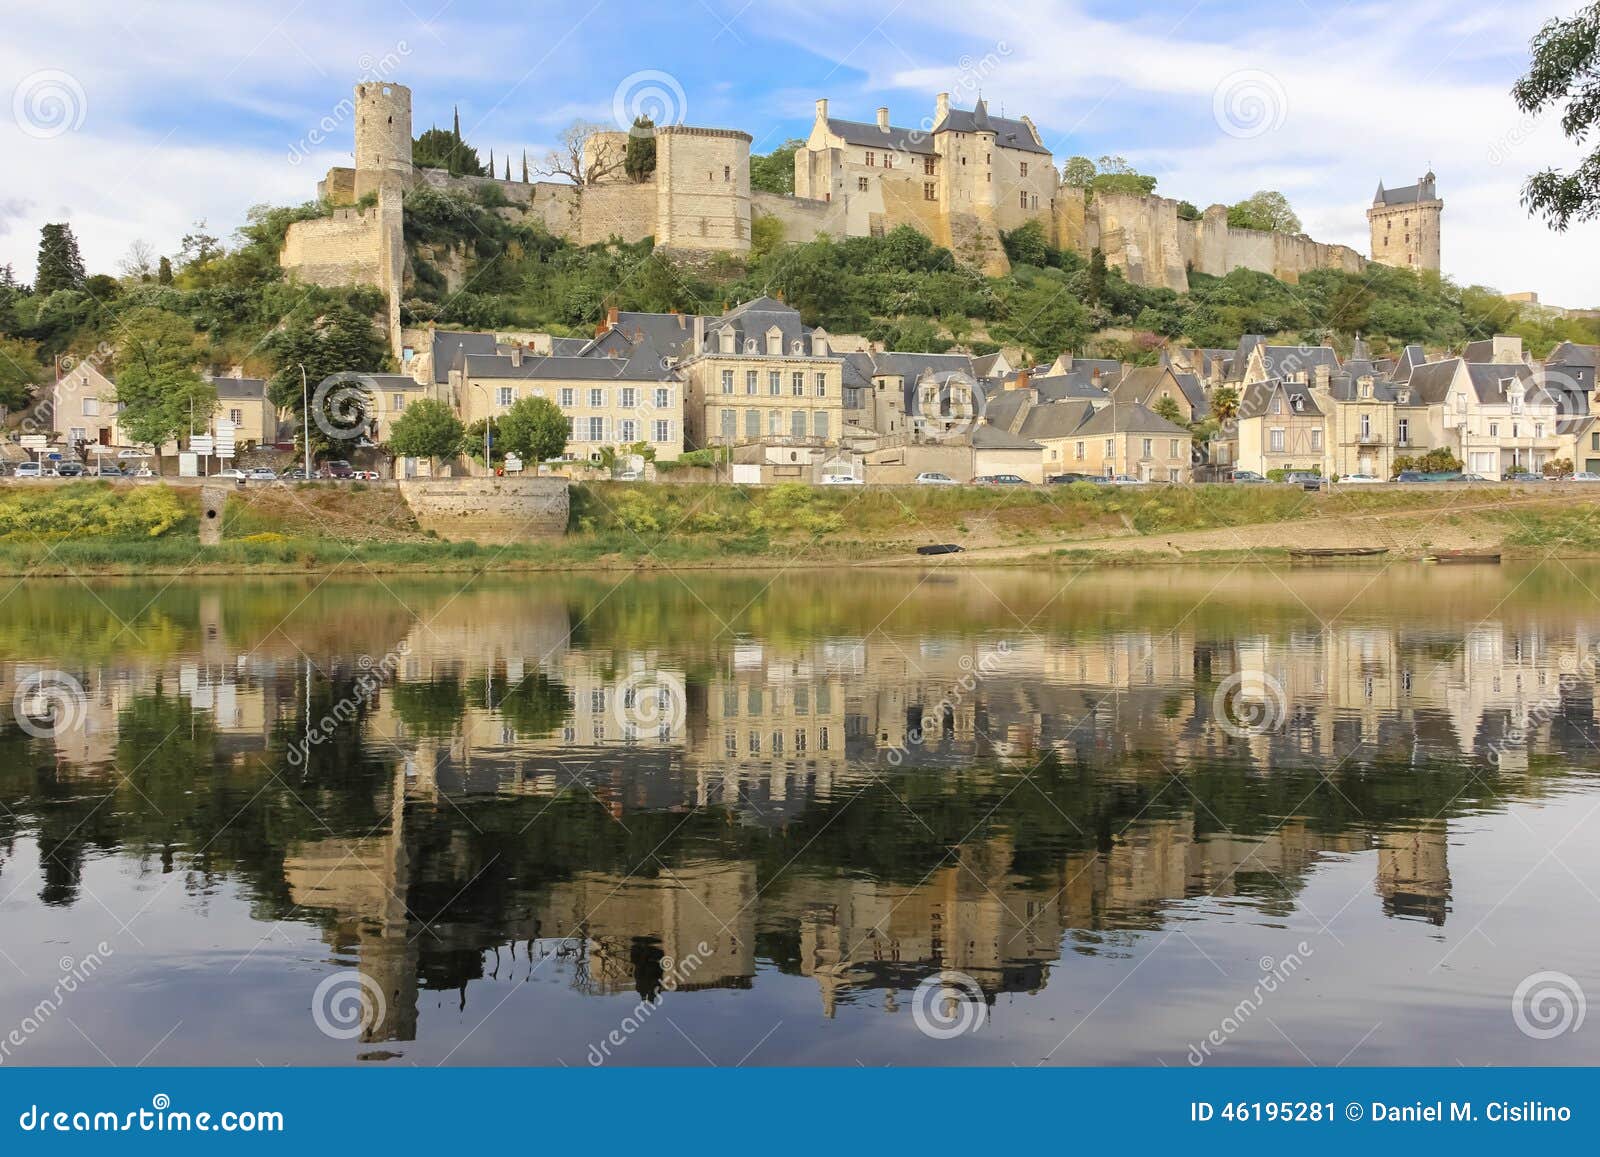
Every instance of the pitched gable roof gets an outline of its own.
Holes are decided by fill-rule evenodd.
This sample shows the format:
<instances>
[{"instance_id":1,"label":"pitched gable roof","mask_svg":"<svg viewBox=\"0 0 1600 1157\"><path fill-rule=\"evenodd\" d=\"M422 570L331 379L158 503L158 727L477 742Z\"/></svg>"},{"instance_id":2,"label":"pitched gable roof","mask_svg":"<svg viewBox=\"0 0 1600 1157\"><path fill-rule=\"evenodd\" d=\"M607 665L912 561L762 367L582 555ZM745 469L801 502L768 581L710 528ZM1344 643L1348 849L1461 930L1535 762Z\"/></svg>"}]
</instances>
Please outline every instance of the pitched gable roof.
<instances>
[{"instance_id":1,"label":"pitched gable roof","mask_svg":"<svg viewBox=\"0 0 1600 1157\"><path fill-rule=\"evenodd\" d=\"M934 128L933 133L949 131L969 133L994 132L997 146L1038 154L1049 155L1049 150L1036 140L1032 129L1023 121L990 114L985 101L980 98L972 111L951 107L944 118Z\"/></svg>"}]
</instances>

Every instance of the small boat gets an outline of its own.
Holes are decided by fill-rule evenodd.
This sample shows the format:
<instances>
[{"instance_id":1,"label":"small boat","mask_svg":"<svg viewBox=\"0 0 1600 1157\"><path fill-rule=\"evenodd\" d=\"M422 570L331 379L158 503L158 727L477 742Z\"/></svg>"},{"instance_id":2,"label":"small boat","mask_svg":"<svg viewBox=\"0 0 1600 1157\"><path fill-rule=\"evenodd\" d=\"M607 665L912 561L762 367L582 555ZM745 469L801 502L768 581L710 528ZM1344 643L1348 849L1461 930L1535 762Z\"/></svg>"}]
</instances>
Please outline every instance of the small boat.
<instances>
[{"instance_id":1,"label":"small boat","mask_svg":"<svg viewBox=\"0 0 1600 1157\"><path fill-rule=\"evenodd\" d=\"M921 546L915 549L919 555L939 555L959 553L965 549L958 544L946 543Z\"/></svg>"},{"instance_id":2,"label":"small boat","mask_svg":"<svg viewBox=\"0 0 1600 1157\"><path fill-rule=\"evenodd\" d=\"M1460 563L1498 564L1502 561L1500 551L1461 549L1463 550L1440 550L1431 552L1424 557L1424 561L1439 564Z\"/></svg>"},{"instance_id":3,"label":"small boat","mask_svg":"<svg viewBox=\"0 0 1600 1157\"><path fill-rule=\"evenodd\" d=\"M1293 548L1288 551L1290 558L1312 560L1374 557L1388 554L1389 548L1384 547L1351 547L1349 548Z\"/></svg>"}]
</instances>

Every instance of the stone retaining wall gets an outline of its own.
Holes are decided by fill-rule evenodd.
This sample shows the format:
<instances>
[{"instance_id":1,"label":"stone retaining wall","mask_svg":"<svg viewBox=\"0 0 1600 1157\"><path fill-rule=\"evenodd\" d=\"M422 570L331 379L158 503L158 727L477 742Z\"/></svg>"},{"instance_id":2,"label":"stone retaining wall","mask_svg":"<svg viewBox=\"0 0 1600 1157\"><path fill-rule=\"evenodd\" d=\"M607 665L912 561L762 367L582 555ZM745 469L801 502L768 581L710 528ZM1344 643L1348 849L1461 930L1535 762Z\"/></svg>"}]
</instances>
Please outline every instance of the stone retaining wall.
<instances>
[{"instance_id":1,"label":"stone retaining wall","mask_svg":"<svg viewBox=\"0 0 1600 1157\"><path fill-rule=\"evenodd\" d=\"M463 478L400 480L400 491L421 526L448 540L502 543L564 536L566 531L569 508L568 480L562 478Z\"/></svg>"}]
</instances>

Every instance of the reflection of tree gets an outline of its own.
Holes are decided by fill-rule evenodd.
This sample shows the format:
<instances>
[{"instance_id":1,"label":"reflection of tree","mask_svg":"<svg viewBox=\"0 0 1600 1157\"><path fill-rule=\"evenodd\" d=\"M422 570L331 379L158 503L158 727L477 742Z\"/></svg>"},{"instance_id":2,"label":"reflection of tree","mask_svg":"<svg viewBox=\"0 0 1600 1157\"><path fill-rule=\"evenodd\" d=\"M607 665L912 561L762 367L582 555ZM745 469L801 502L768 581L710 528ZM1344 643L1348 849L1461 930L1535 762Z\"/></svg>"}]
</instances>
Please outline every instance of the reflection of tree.
<instances>
[{"instance_id":1,"label":"reflection of tree","mask_svg":"<svg viewBox=\"0 0 1600 1157\"><path fill-rule=\"evenodd\" d=\"M391 701L395 711L413 735L425 738L449 738L457 732L465 711L466 694L459 676L451 675L424 682L412 681L395 684L390 691Z\"/></svg>"},{"instance_id":2,"label":"reflection of tree","mask_svg":"<svg viewBox=\"0 0 1600 1157\"><path fill-rule=\"evenodd\" d=\"M532 673L512 682L501 673L494 679L478 675L469 681L467 694L474 704L480 703L498 712L502 720L522 739L536 738L550 734L561 724L569 708L568 691L564 684L541 673Z\"/></svg>"}]
</instances>

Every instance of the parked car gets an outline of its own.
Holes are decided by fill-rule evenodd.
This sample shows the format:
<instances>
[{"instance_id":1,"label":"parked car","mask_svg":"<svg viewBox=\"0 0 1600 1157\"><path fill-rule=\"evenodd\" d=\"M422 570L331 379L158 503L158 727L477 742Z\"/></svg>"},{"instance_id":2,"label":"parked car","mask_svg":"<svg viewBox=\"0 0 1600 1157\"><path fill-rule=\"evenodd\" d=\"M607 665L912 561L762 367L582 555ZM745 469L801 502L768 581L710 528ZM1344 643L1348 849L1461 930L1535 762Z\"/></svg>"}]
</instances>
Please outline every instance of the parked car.
<instances>
[{"instance_id":1,"label":"parked car","mask_svg":"<svg viewBox=\"0 0 1600 1157\"><path fill-rule=\"evenodd\" d=\"M923 472L916 476L915 483L921 485L957 485L956 481L947 474L940 472Z\"/></svg>"},{"instance_id":2,"label":"parked car","mask_svg":"<svg viewBox=\"0 0 1600 1157\"><path fill-rule=\"evenodd\" d=\"M117 457L124 460L135 459L145 459L151 456L151 451L140 449L125 449L118 452Z\"/></svg>"},{"instance_id":3,"label":"parked car","mask_svg":"<svg viewBox=\"0 0 1600 1157\"><path fill-rule=\"evenodd\" d=\"M1264 483L1268 481L1265 476L1257 472L1248 470L1235 470L1232 474L1231 480L1236 483L1252 484L1257 483Z\"/></svg>"},{"instance_id":4,"label":"parked car","mask_svg":"<svg viewBox=\"0 0 1600 1157\"><path fill-rule=\"evenodd\" d=\"M125 472L117 465L102 461L97 463L93 473L98 477L116 478L125 476Z\"/></svg>"},{"instance_id":5,"label":"parked car","mask_svg":"<svg viewBox=\"0 0 1600 1157\"><path fill-rule=\"evenodd\" d=\"M336 479L348 480L354 477L354 469L347 460L331 460L323 464L319 472L320 476Z\"/></svg>"},{"instance_id":6,"label":"parked car","mask_svg":"<svg viewBox=\"0 0 1600 1157\"><path fill-rule=\"evenodd\" d=\"M152 478L157 476L154 471L148 464L142 464L133 472L132 476L138 478Z\"/></svg>"},{"instance_id":7,"label":"parked car","mask_svg":"<svg viewBox=\"0 0 1600 1157\"><path fill-rule=\"evenodd\" d=\"M227 468L217 472L212 477L219 479L238 481L245 481L248 476L245 471L237 468Z\"/></svg>"},{"instance_id":8,"label":"parked car","mask_svg":"<svg viewBox=\"0 0 1600 1157\"><path fill-rule=\"evenodd\" d=\"M1567 480L1574 482L1600 482L1600 473L1585 471L1580 471L1571 475Z\"/></svg>"},{"instance_id":9,"label":"parked car","mask_svg":"<svg viewBox=\"0 0 1600 1157\"><path fill-rule=\"evenodd\" d=\"M1509 482L1518 483L1539 483L1545 481L1544 475L1524 472L1510 474L1506 476L1505 480Z\"/></svg>"},{"instance_id":10,"label":"parked car","mask_svg":"<svg viewBox=\"0 0 1600 1157\"><path fill-rule=\"evenodd\" d=\"M24 462L17 465L13 475L18 478L43 478L43 471L41 465L37 462Z\"/></svg>"},{"instance_id":11,"label":"parked car","mask_svg":"<svg viewBox=\"0 0 1600 1157\"><path fill-rule=\"evenodd\" d=\"M1383 480L1374 475L1357 473L1344 475L1338 479L1338 483L1342 485L1355 484L1359 485L1379 483Z\"/></svg>"},{"instance_id":12,"label":"parked car","mask_svg":"<svg viewBox=\"0 0 1600 1157\"><path fill-rule=\"evenodd\" d=\"M1103 483L1106 481L1103 477L1089 474L1069 472L1046 477L1046 483L1056 485L1069 484L1077 482Z\"/></svg>"},{"instance_id":13,"label":"parked car","mask_svg":"<svg viewBox=\"0 0 1600 1157\"><path fill-rule=\"evenodd\" d=\"M978 476L972 479L972 485L1027 485L1026 480L1014 474L1005 473L1001 474Z\"/></svg>"},{"instance_id":14,"label":"parked car","mask_svg":"<svg viewBox=\"0 0 1600 1157\"><path fill-rule=\"evenodd\" d=\"M1126 475L1114 475L1109 480L1110 484L1119 486L1138 485L1144 485L1148 484L1146 479L1134 476Z\"/></svg>"},{"instance_id":15,"label":"parked car","mask_svg":"<svg viewBox=\"0 0 1600 1157\"><path fill-rule=\"evenodd\" d=\"M278 476L272 469L264 467L257 467L248 471L245 475L248 481L261 481L265 482L276 481Z\"/></svg>"},{"instance_id":16,"label":"parked car","mask_svg":"<svg viewBox=\"0 0 1600 1157\"><path fill-rule=\"evenodd\" d=\"M1458 481L1464 482L1479 483L1492 481L1488 478L1480 474L1472 473L1464 473L1459 476ZM1596 475L1597 480L1600 480L1600 475Z\"/></svg>"},{"instance_id":17,"label":"parked car","mask_svg":"<svg viewBox=\"0 0 1600 1157\"><path fill-rule=\"evenodd\" d=\"M639 470L631 469L627 469L620 472L615 475L615 480L626 482L633 482L641 480L642 474Z\"/></svg>"},{"instance_id":18,"label":"parked car","mask_svg":"<svg viewBox=\"0 0 1600 1157\"><path fill-rule=\"evenodd\" d=\"M863 485L862 480L850 474L826 473L821 476L821 485Z\"/></svg>"},{"instance_id":19,"label":"parked car","mask_svg":"<svg viewBox=\"0 0 1600 1157\"><path fill-rule=\"evenodd\" d=\"M1309 491L1318 491L1322 488L1324 480L1320 474L1308 471L1290 471L1283 476L1286 483L1299 486L1303 489Z\"/></svg>"},{"instance_id":20,"label":"parked car","mask_svg":"<svg viewBox=\"0 0 1600 1157\"><path fill-rule=\"evenodd\" d=\"M81 464L73 462L63 462L56 466L54 473L56 477L65 478L78 478L84 475L85 469Z\"/></svg>"},{"instance_id":21,"label":"parked car","mask_svg":"<svg viewBox=\"0 0 1600 1157\"><path fill-rule=\"evenodd\" d=\"M304 467L297 466L286 469L278 476L281 480L290 481L304 481L309 479Z\"/></svg>"},{"instance_id":22,"label":"parked car","mask_svg":"<svg viewBox=\"0 0 1600 1157\"><path fill-rule=\"evenodd\" d=\"M381 481L381 476L377 471L363 470L357 470L354 475L355 480L364 481Z\"/></svg>"}]
</instances>

